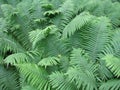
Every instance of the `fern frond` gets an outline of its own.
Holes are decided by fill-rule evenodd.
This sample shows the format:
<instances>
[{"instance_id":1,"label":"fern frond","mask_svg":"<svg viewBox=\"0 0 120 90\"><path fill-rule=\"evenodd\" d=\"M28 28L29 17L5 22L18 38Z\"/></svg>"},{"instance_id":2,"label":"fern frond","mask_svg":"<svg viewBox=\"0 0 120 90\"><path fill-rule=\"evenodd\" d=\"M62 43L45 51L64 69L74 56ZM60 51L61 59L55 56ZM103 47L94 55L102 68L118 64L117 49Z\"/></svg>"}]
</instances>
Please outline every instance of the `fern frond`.
<instances>
[{"instance_id":1,"label":"fern frond","mask_svg":"<svg viewBox=\"0 0 120 90\"><path fill-rule=\"evenodd\" d=\"M36 43L47 37L49 34L54 34L57 30L57 28L53 25L47 27L43 30L36 29L38 30L35 31L31 31L29 34L30 40L33 44L33 47L35 47Z\"/></svg>"},{"instance_id":2,"label":"fern frond","mask_svg":"<svg viewBox=\"0 0 120 90\"><path fill-rule=\"evenodd\" d=\"M1 8L5 18L8 20L10 19L15 10L12 6L12 5L7 4L3 4L2 6L1 4Z\"/></svg>"},{"instance_id":3,"label":"fern frond","mask_svg":"<svg viewBox=\"0 0 120 90\"><path fill-rule=\"evenodd\" d=\"M103 58L106 62L106 64L111 71L118 77L120 77L120 59L116 57L113 57L115 56L108 54L110 55L107 55Z\"/></svg>"},{"instance_id":4,"label":"fern frond","mask_svg":"<svg viewBox=\"0 0 120 90\"><path fill-rule=\"evenodd\" d=\"M73 82L75 80L76 85L78 89L83 88L81 89L90 90L95 90L93 89L97 90L96 79L95 80L96 75L95 73L97 69L96 70L96 65L92 64L94 63L89 62L88 57L88 56L85 52L84 50L80 49L73 49L71 56L70 60L71 58L70 64L71 66L68 70L67 74L71 82Z\"/></svg>"},{"instance_id":5,"label":"fern frond","mask_svg":"<svg viewBox=\"0 0 120 90\"><path fill-rule=\"evenodd\" d=\"M9 65L9 64L14 65L18 63L24 63L29 61L27 55L23 53L17 53L15 54L9 55L9 56L5 58L4 62Z\"/></svg>"},{"instance_id":6,"label":"fern frond","mask_svg":"<svg viewBox=\"0 0 120 90\"><path fill-rule=\"evenodd\" d=\"M58 22L58 28L59 26L62 31L66 25L73 19L74 11L74 5L72 0L67 0L63 2L63 5L62 3L58 9L59 12L60 10L61 14L60 16L59 14L60 19L56 18L55 19L58 20L54 23L56 24L56 22ZM54 21L55 21L56 20L54 20Z\"/></svg>"},{"instance_id":7,"label":"fern frond","mask_svg":"<svg viewBox=\"0 0 120 90\"><path fill-rule=\"evenodd\" d=\"M5 58L4 61L5 63L9 65L9 64L13 65L25 63L30 63L28 62L34 63L39 61L37 60L36 60L38 56L40 58L39 54L40 55L37 51L28 51L30 52L22 53L18 53L12 54ZM35 57L36 57L36 58L35 59Z\"/></svg>"},{"instance_id":8,"label":"fern frond","mask_svg":"<svg viewBox=\"0 0 120 90\"><path fill-rule=\"evenodd\" d=\"M51 34L53 35L48 35L47 38L46 38L42 40L41 40L39 44L37 44L39 50L43 50L43 53L44 57L54 56L57 57L59 55L66 55L69 50L69 47L68 49L66 42L65 44L64 40L58 38L60 37L59 34L56 33L55 35Z\"/></svg>"},{"instance_id":9,"label":"fern frond","mask_svg":"<svg viewBox=\"0 0 120 90\"><path fill-rule=\"evenodd\" d=\"M91 57L92 61L93 60L97 59L98 55L99 54L101 53L107 43L108 43L110 34L111 32L111 25L109 19L105 17L99 17L101 18L97 18L91 22L93 24L88 25L87 28L83 28L83 31L81 33L83 40L82 47L88 52Z\"/></svg>"},{"instance_id":10,"label":"fern frond","mask_svg":"<svg viewBox=\"0 0 120 90\"><path fill-rule=\"evenodd\" d=\"M120 88L120 80L114 79L112 80L108 80L107 82L103 83L102 84L99 89L100 90L119 90Z\"/></svg>"},{"instance_id":11,"label":"fern frond","mask_svg":"<svg viewBox=\"0 0 120 90\"><path fill-rule=\"evenodd\" d=\"M37 90L37 89L29 85L27 85L21 88L23 89L20 90Z\"/></svg>"},{"instance_id":12,"label":"fern frond","mask_svg":"<svg viewBox=\"0 0 120 90\"><path fill-rule=\"evenodd\" d=\"M76 90L75 86L73 85L75 84L70 83L68 79L66 77L64 73L60 72L56 72L52 73L49 77L50 79L50 83L54 89L59 90Z\"/></svg>"},{"instance_id":13,"label":"fern frond","mask_svg":"<svg viewBox=\"0 0 120 90\"><path fill-rule=\"evenodd\" d=\"M42 67L38 67L36 64L32 64L26 63L28 64L17 64L16 67L18 67L20 72L23 76L25 79L27 83L36 88L40 90L50 90L50 85L48 79L48 74Z\"/></svg>"},{"instance_id":14,"label":"fern frond","mask_svg":"<svg viewBox=\"0 0 120 90\"><path fill-rule=\"evenodd\" d=\"M104 55L109 54L111 54L115 56L120 56L120 37L119 39L120 33L120 29L118 29L120 28L116 29L113 31L111 36L110 37L110 42L108 43L103 51L103 53Z\"/></svg>"},{"instance_id":15,"label":"fern frond","mask_svg":"<svg viewBox=\"0 0 120 90\"><path fill-rule=\"evenodd\" d=\"M18 76L16 72L14 70L10 69L5 69L4 66L0 65L0 89L3 90L19 90L20 89Z\"/></svg>"},{"instance_id":16,"label":"fern frond","mask_svg":"<svg viewBox=\"0 0 120 90\"><path fill-rule=\"evenodd\" d=\"M69 76L69 81L72 82L74 82L75 80L76 87L79 89L83 88L81 89L86 90L97 90L97 84L94 76L92 70L91 72L85 69L85 71L82 70L82 68L72 67L74 68L69 68L68 73L67 71L68 78Z\"/></svg>"},{"instance_id":17,"label":"fern frond","mask_svg":"<svg viewBox=\"0 0 120 90\"><path fill-rule=\"evenodd\" d=\"M57 65L60 61L60 59L56 57L49 57L47 58L43 58L38 64L38 65L43 66L45 66L45 69L48 65L49 66Z\"/></svg>"},{"instance_id":18,"label":"fern frond","mask_svg":"<svg viewBox=\"0 0 120 90\"><path fill-rule=\"evenodd\" d=\"M74 18L64 29L63 32L63 38L65 38L69 37L74 34L75 31L78 30L86 24L91 20L92 20L93 16L88 13L84 12L85 13L82 13Z\"/></svg>"},{"instance_id":19,"label":"fern frond","mask_svg":"<svg viewBox=\"0 0 120 90\"><path fill-rule=\"evenodd\" d=\"M1 41L0 46L2 51L5 52L8 50L10 50L16 52L24 52L25 50L21 45L10 36L5 33L0 32L0 43Z\"/></svg>"}]
</instances>

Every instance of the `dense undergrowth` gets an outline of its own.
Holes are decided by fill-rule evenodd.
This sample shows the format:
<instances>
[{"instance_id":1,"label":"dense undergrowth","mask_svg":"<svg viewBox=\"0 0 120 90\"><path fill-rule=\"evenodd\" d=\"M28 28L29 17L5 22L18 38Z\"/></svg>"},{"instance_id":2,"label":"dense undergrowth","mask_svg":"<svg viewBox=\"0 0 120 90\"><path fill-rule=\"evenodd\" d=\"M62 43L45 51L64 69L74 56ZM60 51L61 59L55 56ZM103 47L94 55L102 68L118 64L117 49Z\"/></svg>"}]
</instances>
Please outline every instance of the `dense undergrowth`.
<instances>
[{"instance_id":1,"label":"dense undergrowth","mask_svg":"<svg viewBox=\"0 0 120 90\"><path fill-rule=\"evenodd\" d=\"M0 0L0 90L120 90L120 0Z\"/></svg>"}]
</instances>

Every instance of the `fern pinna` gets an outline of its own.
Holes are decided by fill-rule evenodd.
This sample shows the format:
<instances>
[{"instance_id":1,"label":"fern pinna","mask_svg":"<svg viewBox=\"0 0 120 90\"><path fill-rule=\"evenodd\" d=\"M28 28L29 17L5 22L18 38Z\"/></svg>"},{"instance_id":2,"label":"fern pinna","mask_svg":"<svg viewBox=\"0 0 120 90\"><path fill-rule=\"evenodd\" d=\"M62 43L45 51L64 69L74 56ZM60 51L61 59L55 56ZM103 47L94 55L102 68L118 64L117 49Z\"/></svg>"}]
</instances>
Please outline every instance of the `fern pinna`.
<instances>
[{"instance_id":1,"label":"fern pinna","mask_svg":"<svg viewBox=\"0 0 120 90\"><path fill-rule=\"evenodd\" d=\"M120 90L120 0L0 0L0 90Z\"/></svg>"}]
</instances>

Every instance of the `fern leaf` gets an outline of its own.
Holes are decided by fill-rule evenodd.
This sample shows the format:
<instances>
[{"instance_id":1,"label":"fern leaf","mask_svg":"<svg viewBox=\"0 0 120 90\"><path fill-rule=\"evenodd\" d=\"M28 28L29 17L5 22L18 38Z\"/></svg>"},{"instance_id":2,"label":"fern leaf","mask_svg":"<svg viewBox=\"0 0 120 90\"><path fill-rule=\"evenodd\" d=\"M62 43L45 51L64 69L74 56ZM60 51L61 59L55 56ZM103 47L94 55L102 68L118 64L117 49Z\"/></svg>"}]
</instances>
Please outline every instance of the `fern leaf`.
<instances>
[{"instance_id":1,"label":"fern leaf","mask_svg":"<svg viewBox=\"0 0 120 90\"><path fill-rule=\"evenodd\" d=\"M83 51L85 50L79 49L73 49L71 56L70 60L71 58L70 65L73 66L69 68L67 72L68 78L69 76L70 82L76 81L75 82L78 89L79 89L81 88L87 90L95 90L93 89L97 90L96 79L95 80L96 73L95 75L96 69L96 65L92 64L94 63L89 62L88 57L88 55Z\"/></svg>"},{"instance_id":2,"label":"fern leaf","mask_svg":"<svg viewBox=\"0 0 120 90\"><path fill-rule=\"evenodd\" d=\"M25 50L21 45L10 36L5 33L2 33L1 31L0 36L0 43L1 41L0 46L2 51L5 52L8 50L16 52L24 52Z\"/></svg>"},{"instance_id":3,"label":"fern leaf","mask_svg":"<svg viewBox=\"0 0 120 90\"><path fill-rule=\"evenodd\" d=\"M30 63L34 62L34 64L37 60L36 59L38 58L34 58L39 56L39 58L40 58L39 54L40 55L37 51L28 51L30 52L22 53L18 53L12 54L5 58L4 61L6 64L11 64L12 65L25 63L32 62Z\"/></svg>"},{"instance_id":4,"label":"fern leaf","mask_svg":"<svg viewBox=\"0 0 120 90\"><path fill-rule=\"evenodd\" d=\"M15 65L18 67L20 72L24 77L27 83L36 88L40 90L50 90L50 85L48 81L48 74L43 68L39 67L35 64L31 64L27 63L28 64L21 64Z\"/></svg>"},{"instance_id":5,"label":"fern leaf","mask_svg":"<svg viewBox=\"0 0 120 90\"><path fill-rule=\"evenodd\" d=\"M9 70L5 69L1 64L0 67L0 89L3 90L19 90L20 88L19 84L18 77L17 73L11 69L7 69ZM12 82L11 83L11 81L12 81Z\"/></svg>"},{"instance_id":6,"label":"fern leaf","mask_svg":"<svg viewBox=\"0 0 120 90\"><path fill-rule=\"evenodd\" d=\"M64 73L59 72L55 72L53 73L49 76L50 80L50 82L53 88L57 90L76 90L75 86L73 85L75 84L70 83L68 79L66 78L65 77Z\"/></svg>"},{"instance_id":7,"label":"fern leaf","mask_svg":"<svg viewBox=\"0 0 120 90\"><path fill-rule=\"evenodd\" d=\"M43 66L45 66L45 69L48 65L49 66L57 65L60 61L60 59L56 57L47 57L49 58L45 58L41 60L38 64L38 65Z\"/></svg>"},{"instance_id":8,"label":"fern leaf","mask_svg":"<svg viewBox=\"0 0 120 90\"><path fill-rule=\"evenodd\" d=\"M82 27L90 21L93 17L93 16L88 13L84 12L85 13L82 13L74 18L64 29L63 32L63 38L65 38L69 37L74 34L74 32Z\"/></svg>"},{"instance_id":9,"label":"fern leaf","mask_svg":"<svg viewBox=\"0 0 120 90\"><path fill-rule=\"evenodd\" d=\"M88 25L88 27L84 29L85 30L81 32L82 37L84 41L82 45L83 48L88 52L91 57L92 60L96 60L98 56L98 53L99 55L102 51L102 49L103 51L106 44L107 44L109 40L109 36L111 32L111 25L109 19L105 17L102 17L98 18L94 20L93 20L92 24Z\"/></svg>"},{"instance_id":10,"label":"fern leaf","mask_svg":"<svg viewBox=\"0 0 120 90\"><path fill-rule=\"evenodd\" d=\"M112 33L112 35L110 37L110 42L108 43L103 51L104 55L109 54L111 54L115 56L120 56L120 47L119 49L120 45L120 37L119 39L120 33L120 29L115 29Z\"/></svg>"},{"instance_id":11,"label":"fern leaf","mask_svg":"<svg viewBox=\"0 0 120 90\"><path fill-rule=\"evenodd\" d=\"M119 90L120 88L120 80L114 79L112 80L108 80L107 82L103 83L102 84L99 89L100 90Z\"/></svg>"},{"instance_id":12,"label":"fern leaf","mask_svg":"<svg viewBox=\"0 0 120 90\"><path fill-rule=\"evenodd\" d=\"M33 47L35 47L36 43L41 40L45 38L50 34L54 34L57 30L57 29L54 25L50 25L52 26L49 26L43 30L36 29L38 30L34 31L31 31L29 35L30 39L30 40L33 44Z\"/></svg>"},{"instance_id":13,"label":"fern leaf","mask_svg":"<svg viewBox=\"0 0 120 90\"><path fill-rule=\"evenodd\" d=\"M118 77L120 76L120 59L116 57L113 57L115 56L108 54L110 55L106 55L103 59L106 61L106 64L111 71Z\"/></svg>"},{"instance_id":14,"label":"fern leaf","mask_svg":"<svg viewBox=\"0 0 120 90\"><path fill-rule=\"evenodd\" d=\"M20 90L37 90L37 89L31 86L27 85L21 88L23 89Z\"/></svg>"}]
</instances>

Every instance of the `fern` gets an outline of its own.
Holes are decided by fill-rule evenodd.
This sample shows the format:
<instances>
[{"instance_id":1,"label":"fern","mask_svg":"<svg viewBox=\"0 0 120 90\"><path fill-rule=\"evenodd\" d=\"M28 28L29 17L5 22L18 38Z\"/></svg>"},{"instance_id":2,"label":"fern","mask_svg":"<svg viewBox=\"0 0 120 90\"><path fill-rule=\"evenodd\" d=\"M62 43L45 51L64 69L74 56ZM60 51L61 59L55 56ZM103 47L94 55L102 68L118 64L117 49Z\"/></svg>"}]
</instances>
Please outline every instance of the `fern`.
<instances>
[{"instance_id":1,"label":"fern","mask_svg":"<svg viewBox=\"0 0 120 90\"><path fill-rule=\"evenodd\" d=\"M18 76L16 72L14 70L10 69L6 70L1 64L0 66L0 89L3 90L16 90L20 89L18 78ZM11 82L12 80L12 84Z\"/></svg>"},{"instance_id":2,"label":"fern","mask_svg":"<svg viewBox=\"0 0 120 90\"><path fill-rule=\"evenodd\" d=\"M50 90L50 86L48 80L48 75L46 71L41 67L39 67L35 64L31 64L27 63L29 64L20 64L16 65L19 69L20 72L24 77L27 83L33 86L37 87L37 89L42 90L47 90L45 89Z\"/></svg>"},{"instance_id":3,"label":"fern","mask_svg":"<svg viewBox=\"0 0 120 90\"><path fill-rule=\"evenodd\" d=\"M9 64L14 65L18 64L27 63L29 62L34 63L38 62L39 61L34 59L38 59L34 57L38 57L41 58L39 53L36 51L28 51L30 52L22 53L17 53L10 55L4 59L4 62L9 65Z\"/></svg>"},{"instance_id":4,"label":"fern","mask_svg":"<svg viewBox=\"0 0 120 90\"><path fill-rule=\"evenodd\" d=\"M73 66L69 68L67 73L70 80L72 82L75 80L77 88L79 89L81 88L87 90L92 90L96 89L95 90L97 89L95 77L96 67L93 63L87 63L89 62L88 57L83 50L79 49L73 49L71 56L71 58L70 65Z\"/></svg>"},{"instance_id":5,"label":"fern","mask_svg":"<svg viewBox=\"0 0 120 90\"><path fill-rule=\"evenodd\" d=\"M83 13L77 16L64 28L63 33L63 38L66 38L74 34L74 32L82 27L87 23L94 17L88 13Z\"/></svg>"},{"instance_id":6,"label":"fern","mask_svg":"<svg viewBox=\"0 0 120 90\"><path fill-rule=\"evenodd\" d=\"M117 58L112 55L108 55L104 57L105 58L102 58L106 60L106 64L113 73L118 77L120 76L120 68L119 70L120 66L119 63L120 65L120 59Z\"/></svg>"},{"instance_id":7,"label":"fern","mask_svg":"<svg viewBox=\"0 0 120 90\"><path fill-rule=\"evenodd\" d=\"M112 34L110 38L111 41L107 44L103 52L105 54L112 54L116 56L120 56L119 51L120 41L119 37L120 33L120 29L116 29L116 30L112 32Z\"/></svg>"},{"instance_id":8,"label":"fern","mask_svg":"<svg viewBox=\"0 0 120 90\"><path fill-rule=\"evenodd\" d=\"M50 78L50 82L53 88L57 90L76 90L75 86L71 83L70 83L68 79L66 78L65 77L64 73L59 72L55 72L53 73L49 76Z\"/></svg>"},{"instance_id":9,"label":"fern","mask_svg":"<svg viewBox=\"0 0 120 90\"><path fill-rule=\"evenodd\" d=\"M102 50L103 50L105 46L108 42L109 41L109 37L111 30L110 32L111 28L111 24L110 24L108 19L106 17L103 17L99 18L92 22L94 23L90 24L90 27L88 24L88 27L84 30L82 35L83 35L82 37L85 42L83 42L83 45L82 45L84 49L88 51L88 52L92 58L92 60L93 60L97 59L98 55L99 54L100 54Z\"/></svg>"},{"instance_id":10,"label":"fern","mask_svg":"<svg viewBox=\"0 0 120 90\"><path fill-rule=\"evenodd\" d=\"M32 43L33 43L33 47L35 47L36 43L47 37L49 34L54 34L57 30L57 28L53 25L52 25L48 27L43 30L39 30L39 29L35 31L31 31L29 36Z\"/></svg>"},{"instance_id":11,"label":"fern","mask_svg":"<svg viewBox=\"0 0 120 90\"><path fill-rule=\"evenodd\" d=\"M119 86L120 80L110 80L108 81L104 83L102 83L101 87L100 85L100 90L119 90L120 86L120 84Z\"/></svg>"},{"instance_id":12,"label":"fern","mask_svg":"<svg viewBox=\"0 0 120 90\"><path fill-rule=\"evenodd\" d=\"M60 62L59 58L55 57L47 57L49 58L45 58L41 60L38 64L38 65L43 66L45 66L46 69L47 66L51 66L56 65Z\"/></svg>"},{"instance_id":13,"label":"fern","mask_svg":"<svg viewBox=\"0 0 120 90\"><path fill-rule=\"evenodd\" d=\"M28 85L27 85L21 88L23 89L20 90L37 90L37 89Z\"/></svg>"},{"instance_id":14,"label":"fern","mask_svg":"<svg viewBox=\"0 0 120 90\"><path fill-rule=\"evenodd\" d=\"M119 83L120 71L120 67L119 63L120 59L120 13L120 4L119 0L72 0L0 0L0 90L99 90L119 90L120 86Z\"/></svg>"}]
</instances>

